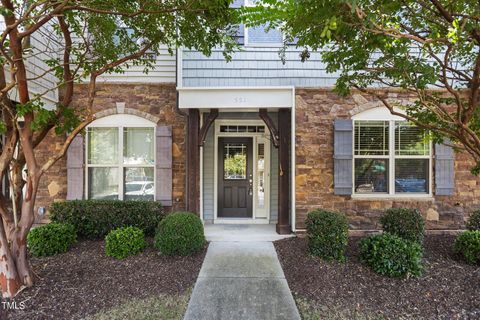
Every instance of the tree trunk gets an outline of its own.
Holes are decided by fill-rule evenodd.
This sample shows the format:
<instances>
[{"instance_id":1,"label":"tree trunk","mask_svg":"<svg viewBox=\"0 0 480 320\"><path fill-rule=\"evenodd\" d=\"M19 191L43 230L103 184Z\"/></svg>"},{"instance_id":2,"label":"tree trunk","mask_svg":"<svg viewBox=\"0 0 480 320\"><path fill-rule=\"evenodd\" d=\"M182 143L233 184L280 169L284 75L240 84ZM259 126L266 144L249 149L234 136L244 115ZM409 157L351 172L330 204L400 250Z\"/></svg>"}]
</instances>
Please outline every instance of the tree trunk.
<instances>
[{"instance_id":1,"label":"tree trunk","mask_svg":"<svg viewBox=\"0 0 480 320\"><path fill-rule=\"evenodd\" d=\"M22 282L19 276L13 255L7 240L3 223L0 223L0 285L2 292L2 298L10 298L15 296L22 288Z\"/></svg>"},{"instance_id":2,"label":"tree trunk","mask_svg":"<svg viewBox=\"0 0 480 320\"><path fill-rule=\"evenodd\" d=\"M2 220L0 226L0 284L3 298L9 298L13 297L24 288L33 286L33 274L28 260L27 241L27 236L34 222L34 208L39 178L30 180L27 184L27 197L23 199L21 206L20 220L17 227L13 226L13 221ZM10 234L9 240L7 240L6 230L14 230Z\"/></svg>"}]
</instances>

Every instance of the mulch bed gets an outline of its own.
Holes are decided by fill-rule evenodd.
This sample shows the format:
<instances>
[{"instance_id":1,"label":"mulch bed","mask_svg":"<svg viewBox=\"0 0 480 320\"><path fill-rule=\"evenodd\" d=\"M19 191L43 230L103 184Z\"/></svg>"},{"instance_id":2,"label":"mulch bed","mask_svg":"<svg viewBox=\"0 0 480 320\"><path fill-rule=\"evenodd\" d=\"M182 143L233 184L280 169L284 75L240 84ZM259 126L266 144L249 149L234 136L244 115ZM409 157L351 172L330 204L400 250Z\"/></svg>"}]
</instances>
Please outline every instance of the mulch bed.
<instances>
[{"instance_id":1,"label":"mulch bed","mask_svg":"<svg viewBox=\"0 0 480 320\"><path fill-rule=\"evenodd\" d=\"M98 312L102 309L109 308L135 298L141 299L162 294L181 294L194 285L206 253L206 248L201 252L195 255L187 257L168 257L160 256L157 251L150 246L141 254L121 260L105 257L103 241L83 241L76 244L69 252L52 257L44 258L32 258L31 263L38 278L33 288L26 289L15 298L16 303L25 302L24 310L17 310L8 314L8 319L80 319Z\"/></svg>"},{"instance_id":2,"label":"mulch bed","mask_svg":"<svg viewBox=\"0 0 480 320\"><path fill-rule=\"evenodd\" d=\"M324 307L348 310L353 314L363 314L388 318L463 319L480 319L480 267L467 265L454 256L452 248L455 237L447 235L426 236L425 243L424 262L425 272L420 278L400 279L392 279L375 274L359 261L358 252L359 238L350 238L346 263L328 263L308 255L306 239L294 238L275 242L275 246L287 280L291 290L299 296Z\"/></svg>"}]
</instances>

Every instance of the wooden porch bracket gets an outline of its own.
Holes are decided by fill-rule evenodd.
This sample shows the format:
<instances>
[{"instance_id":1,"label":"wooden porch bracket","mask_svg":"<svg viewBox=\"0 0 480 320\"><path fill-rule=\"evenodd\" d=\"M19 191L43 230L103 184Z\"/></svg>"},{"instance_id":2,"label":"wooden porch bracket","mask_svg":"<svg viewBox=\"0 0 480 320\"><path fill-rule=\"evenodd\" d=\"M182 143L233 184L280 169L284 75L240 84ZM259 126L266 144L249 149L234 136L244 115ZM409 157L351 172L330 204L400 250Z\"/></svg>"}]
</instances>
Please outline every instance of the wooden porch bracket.
<instances>
[{"instance_id":1,"label":"wooden porch bracket","mask_svg":"<svg viewBox=\"0 0 480 320\"><path fill-rule=\"evenodd\" d=\"M215 120L218 116L219 112L218 109L211 109L206 119L206 120L202 126L199 133L199 146L203 147L205 142L207 133L209 129Z\"/></svg>"},{"instance_id":2,"label":"wooden porch bracket","mask_svg":"<svg viewBox=\"0 0 480 320\"><path fill-rule=\"evenodd\" d=\"M259 116L264 122L267 126L270 132L273 146L276 148L279 148L279 134L278 130L275 125L275 124L268 114L267 109L260 109L259 112Z\"/></svg>"}]
</instances>

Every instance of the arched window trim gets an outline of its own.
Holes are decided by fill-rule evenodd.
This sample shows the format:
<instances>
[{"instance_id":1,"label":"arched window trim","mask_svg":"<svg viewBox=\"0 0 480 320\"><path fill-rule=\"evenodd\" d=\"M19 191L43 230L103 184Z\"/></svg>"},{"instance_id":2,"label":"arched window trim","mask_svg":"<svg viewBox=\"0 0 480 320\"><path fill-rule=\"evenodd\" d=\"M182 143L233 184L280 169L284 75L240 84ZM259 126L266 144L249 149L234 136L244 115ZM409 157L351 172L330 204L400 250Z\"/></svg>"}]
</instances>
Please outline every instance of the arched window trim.
<instances>
[{"instance_id":1,"label":"arched window trim","mask_svg":"<svg viewBox=\"0 0 480 320\"><path fill-rule=\"evenodd\" d=\"M157 124L147 119L131 114L113 114L96 119L87 126L87 131L85 145L85 175L86 179L85 198L90 199L91 190L89 170L91 168L117 168L118 200L125 200L125 170L129 168L150 168L153 170L153 174L151 182L153 186L151 190L153 197L152 201L156 200L156 163L157 162L155 149L156 143L156 138L155 129ZM118 143L117 148L118 157L117 162L113 164L95 164L89 163L89 148L90 144L88 131L95 128L116 128L118 131ZM126 164L124 161L124 128L152 128L152 148L153 162L148 164Z\"/></svg>"}]
</instances>

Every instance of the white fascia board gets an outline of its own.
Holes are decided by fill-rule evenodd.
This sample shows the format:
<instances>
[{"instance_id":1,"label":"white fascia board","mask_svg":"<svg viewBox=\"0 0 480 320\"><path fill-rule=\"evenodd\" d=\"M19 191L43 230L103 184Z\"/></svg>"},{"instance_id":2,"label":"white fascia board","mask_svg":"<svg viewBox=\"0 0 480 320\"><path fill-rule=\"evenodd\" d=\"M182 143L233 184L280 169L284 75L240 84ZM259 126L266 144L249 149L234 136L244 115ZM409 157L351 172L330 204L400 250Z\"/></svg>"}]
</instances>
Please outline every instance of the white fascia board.
<instances>
[{"instance_id":1,"label":"white fascia board","mask_svg":"<svg viewBox=\"0 0 480 320\"><path fill-rule=\"evenodd\" d=\"M220 109L240 109L244 110L264 108L269 109L278 109L282 108L291 109L293 106L292 102L294 99L294 86L288 86L284 87L223 87L201 88L195 87L187 88L177 87L179 94L179 109L209 109L213 108Z\"/></svg>"}]
</instances>

